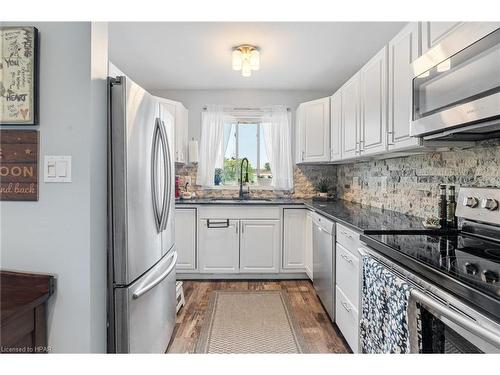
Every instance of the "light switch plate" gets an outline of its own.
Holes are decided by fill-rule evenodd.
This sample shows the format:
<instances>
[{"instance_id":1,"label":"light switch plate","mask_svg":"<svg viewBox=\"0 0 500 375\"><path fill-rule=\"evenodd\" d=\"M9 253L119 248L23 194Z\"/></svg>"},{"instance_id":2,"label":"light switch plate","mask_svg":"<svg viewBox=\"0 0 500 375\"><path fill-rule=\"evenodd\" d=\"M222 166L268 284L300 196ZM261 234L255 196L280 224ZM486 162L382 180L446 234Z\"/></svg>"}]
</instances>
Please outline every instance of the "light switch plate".
<instances>
[{"instance_id":1,"label":"light switch plate","mask_svg":"<svg viewBox=\"0 0 500 375\"><path fill-rule=\"evenodd\" d=\"M50 156L46 155L44 158L44 182L49 183L72 183L71 172L71 156Z\"/></svg>"}]
</instances>

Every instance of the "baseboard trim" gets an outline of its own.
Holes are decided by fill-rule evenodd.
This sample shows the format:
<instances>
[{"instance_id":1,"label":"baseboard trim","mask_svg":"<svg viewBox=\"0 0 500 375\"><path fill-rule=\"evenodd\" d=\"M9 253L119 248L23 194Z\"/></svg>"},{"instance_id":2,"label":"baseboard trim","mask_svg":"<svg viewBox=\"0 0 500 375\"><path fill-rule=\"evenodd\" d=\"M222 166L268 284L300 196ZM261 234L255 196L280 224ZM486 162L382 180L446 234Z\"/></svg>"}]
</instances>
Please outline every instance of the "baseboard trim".
<instances>
[{"instance_id":1,"label":"baseboard trim","mask_svg":"<svg viewBox=\"0 0 500 375\"><path fill-rule=\"evenodd\" d=\"M309 278L306 273L291 273L269 274L259 273L261 274L211 274L189 273L177 273L177 280L294 280L308 280Z\"/></svg>"}]
</instances>

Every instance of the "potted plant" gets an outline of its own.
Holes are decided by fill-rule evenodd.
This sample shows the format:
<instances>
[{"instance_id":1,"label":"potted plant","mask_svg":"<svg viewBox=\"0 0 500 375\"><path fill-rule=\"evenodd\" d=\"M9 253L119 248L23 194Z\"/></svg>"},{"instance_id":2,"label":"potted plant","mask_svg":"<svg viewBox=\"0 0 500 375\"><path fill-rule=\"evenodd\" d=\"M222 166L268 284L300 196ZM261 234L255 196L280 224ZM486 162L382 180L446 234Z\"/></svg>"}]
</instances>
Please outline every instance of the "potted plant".
<instances>
[{"instance_id":1,"label":"potted plant","mask_svg":"<svg viewBox=\"0 0 500 375\"><path fill-rule=\"evenodd\" d=\"M215 171L214 180L214 184L217 186L219 186L222 181L223 170L220 168L216 168Z\"/></svg>"},{"instance_id":2,"label":"potted plant","mask_svg":"<svg viewBox=\"0 0 500 375\"><path fill-rule=\"evenodd\" d=\"M330 184L330 183L329 179L325 178L322 178L318 180L316 184L316 188L318 191L318 196L324 198L325 198L328 196L328 192Z\"/></svg>"}]
</instances>

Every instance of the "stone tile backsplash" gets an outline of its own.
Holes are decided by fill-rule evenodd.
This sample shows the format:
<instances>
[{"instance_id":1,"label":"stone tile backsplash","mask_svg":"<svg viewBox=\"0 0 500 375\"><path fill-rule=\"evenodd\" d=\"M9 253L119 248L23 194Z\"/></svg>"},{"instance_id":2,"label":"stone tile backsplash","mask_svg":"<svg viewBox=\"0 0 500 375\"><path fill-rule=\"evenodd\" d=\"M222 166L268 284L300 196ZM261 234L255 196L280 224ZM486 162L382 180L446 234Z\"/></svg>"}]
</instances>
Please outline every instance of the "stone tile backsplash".
<instances>
[{"instance_id":1,"label":"stone tile backsplash","mask_svg":"<svg viewBox=\"0 0 500 375\"><path fill-rule=\"evenodd\" d=\"M422 217L437 216L438 208L439 184L445 184L458 186L488 187L486 186L500 187L500 140L480 142L473 148L436 152L428 152L410 156L339 165L298 165L294 167L294 190L290 192L267 190L252 190L252 196L257 198L292 198L305 199L315 197L318 192L316 185L321 178L328 178L329 194L341 199ZM224 197L228 198L237 197L238 190L215 189L205 190L196 185L196 166L176 165L176 172L183 180L185 176L191 176L192 183L187 190L196 192L198 198Z\"/></svg>"},{"instance_id":2,"label":"stone tile backsplash","mask_svg":"<svg viewBox=\"0 0 500 375\"><path fill-rule=\"evenodd\" d=\"M472 148L466 149L455 149L450 151L425 153L411 156L341 165L337 166L337 196L342 199L397 211L422 217L437 216L438 212L437 204L440 184L456 185L458 191L458 186L488 187L486 186L500 187L500 140L494 141L485 141Z\"/></svg>"},{"instance_id":3,"label":"stone tile backsplash","mask_svg":"<svg viewBox=\"0 0 500 375\"><path fill-rule=\"evenodd\" d=\"M329 195L336 195L336 167L332 165L297 165L294 169L294 190L290 192L259 189L251 190L252 197L259 198L287 198L308 199L316 196L318 192L316 186L321 179L327 179L329 187ZM216 197L229 198L233 198L238 196L238 189L203 189L196 184L197 167L193 165L176 165L176 174L181 177L181 186L185 186L185 176L191 176L191 185L188 186L188 191L195 192L198 198L212 198Z\"/></svg>"}]
</instances>

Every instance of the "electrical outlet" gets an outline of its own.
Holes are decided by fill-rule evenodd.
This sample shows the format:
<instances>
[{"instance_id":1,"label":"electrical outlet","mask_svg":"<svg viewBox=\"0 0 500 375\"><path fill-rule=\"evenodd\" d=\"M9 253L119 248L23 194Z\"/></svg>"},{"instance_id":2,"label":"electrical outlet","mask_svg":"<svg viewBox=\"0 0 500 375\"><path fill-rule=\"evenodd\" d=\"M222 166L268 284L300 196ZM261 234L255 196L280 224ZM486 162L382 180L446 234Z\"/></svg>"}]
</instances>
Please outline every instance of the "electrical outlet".
<instances>
[{"instance_id":1,"label":"electrical outlet","mask_svg":"<svg viewBox=\"0 0 500 375\"><path fill-rule=\"evenodd\" d=\"M387 190L387 176L384 176L380 177L380 186L381 190Z\"/></svg>"},{"instance_id":2,"label":"electrical outlet","mask_svg":"<svg viewBox=\"0 0 500 375\"><path fill-rule=\"evenodd\" d=\"M357 177L353 177L352 187L353 186L355 188L359 188L359 177L355 176Z\"/></svg>"}]
</instances>

